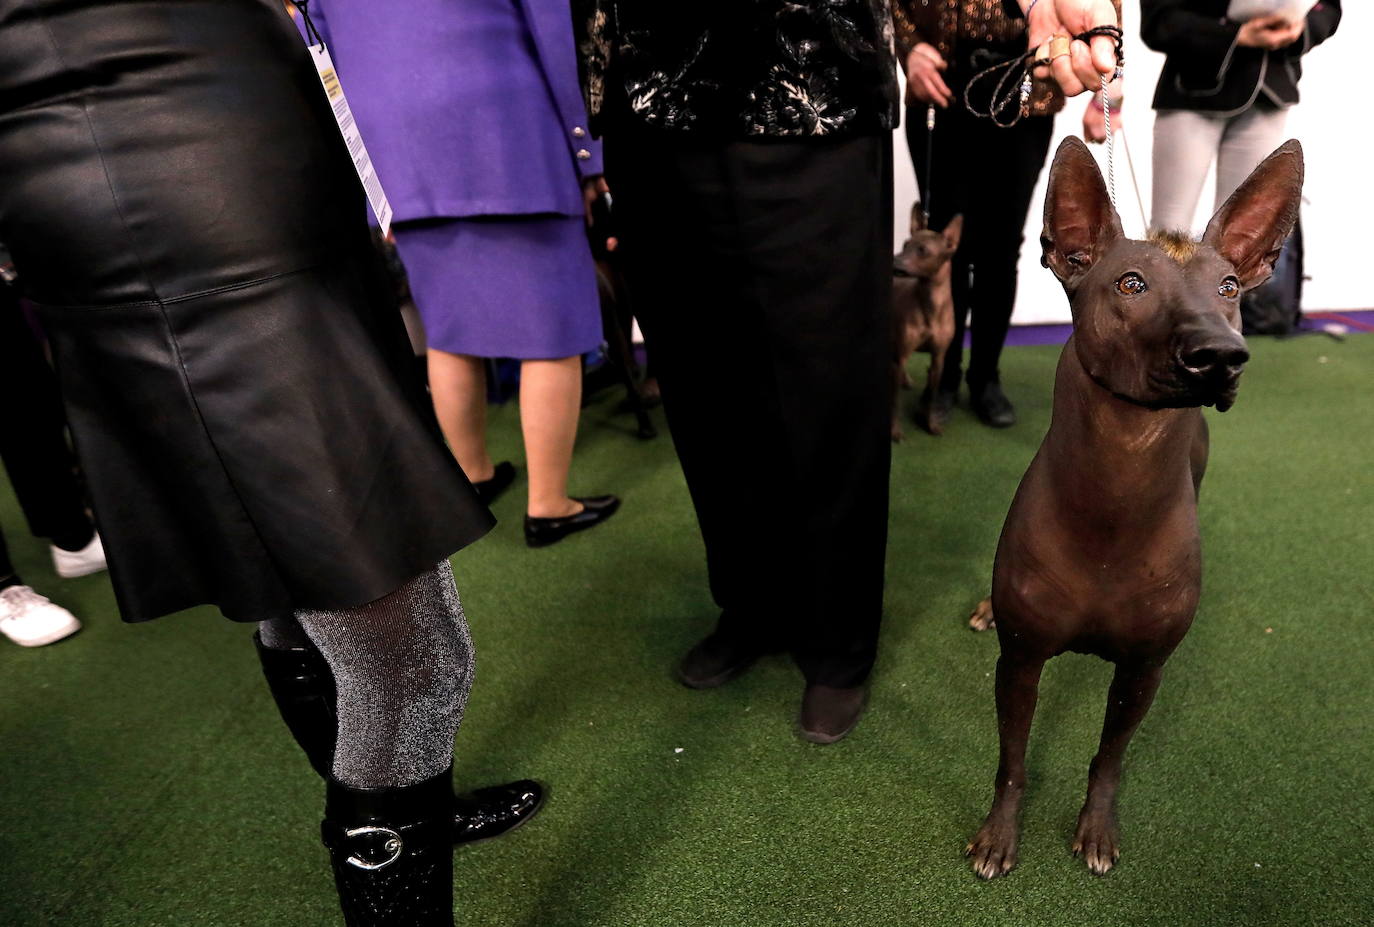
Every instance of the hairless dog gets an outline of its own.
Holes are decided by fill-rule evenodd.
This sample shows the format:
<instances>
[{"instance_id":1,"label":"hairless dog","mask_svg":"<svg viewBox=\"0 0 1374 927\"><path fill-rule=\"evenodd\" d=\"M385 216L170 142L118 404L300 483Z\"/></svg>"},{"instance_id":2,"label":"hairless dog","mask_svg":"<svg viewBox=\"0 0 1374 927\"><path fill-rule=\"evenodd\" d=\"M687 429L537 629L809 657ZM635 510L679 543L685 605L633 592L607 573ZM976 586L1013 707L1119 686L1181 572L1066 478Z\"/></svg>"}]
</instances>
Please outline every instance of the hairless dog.
<instances>
[{"instance_id":1,"label":"hairless dog","mask_svg":"<svg viewBox=\"0 0 1374 927\"><path fill-rule=\"evenodd\" d=\"M927 228L919 201L911 209L910 236L894 258L893 303L896 328L891 436L894 441L901 441L901 389L912 386L906 366L916 351L930 353L931 360L916 419L922 428L935 436L943 433L943 421L930 415L930 403L939 387L944 357L954 336L955 314L951 277L951 260L959 245L963 222L962 215L955 215L940 232Z\"/></svg>"},{"instance_id":2,"label":"hairless dog","mask_svg":"<svg viewBox=\"0 0 1374 927\"><path fill-rule=\"evenodd\" d=\"M1070 300L1074 329L1057 365L1051 426L1017 490L997 547L991 598L974 616L975 627L996 619L1000 648L995 687L1001 751L992 808L967 849L975 872L984 879L1006 874L1016 864L1026 745L1045 661L1065 650L1095 654L1116 664L1098 752L1091 763L1086 799L1071 847L1099 876L1111 869L1120 855L1116 798L1125 747L1153 701L1165 663L1192 623L1201 588L1201 555L1196 499L1207 458L1207 431L1200 405L1230 409L1248 352L1239 332L1239 295L1266 279L1297 217L1303 176L1302 147L1290 140L1267 158L1213 216L1200 242L1179 234L1155 234L1148 242L1126 239L1096 164L1083 143L1072 137L1060 145L1051 168L1042 237L1043 262L1060 279Z\"/></svg>"}]
</instances>

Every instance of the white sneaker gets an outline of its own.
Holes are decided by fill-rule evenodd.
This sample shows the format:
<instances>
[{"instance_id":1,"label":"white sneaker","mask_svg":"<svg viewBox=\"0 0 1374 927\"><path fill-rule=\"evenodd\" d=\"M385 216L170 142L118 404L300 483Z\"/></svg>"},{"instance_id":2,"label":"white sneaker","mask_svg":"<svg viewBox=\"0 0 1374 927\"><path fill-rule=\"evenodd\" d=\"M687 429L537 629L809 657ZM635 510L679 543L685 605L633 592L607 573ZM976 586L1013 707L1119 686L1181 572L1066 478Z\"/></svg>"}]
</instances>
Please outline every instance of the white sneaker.
<instances>
[{"instance_id":1,"label":"white sneaker","mask_svg":"<svg viewBox=\"0 0 1374 927\"><path fill-rule=\"evenodd\" d=\"M20 646L33 647L49 644L67 637L81 629L81 623L71 613L25 585L17 585L0 589L0 632Z\"/></svg>"},{"instance_id":2,"label":"white sneaker","mask_svg":"<svg viewBox=\"0 0 1374 927\"><path fill-rule=\"evenodd\" d=\"M78 551L67 551L52 545L51 550L54 567L58 575L63 578L79 578L105 570L107 566L106 558L100 536L97 532L87 546Z\"/></svg>"}]
</instances>

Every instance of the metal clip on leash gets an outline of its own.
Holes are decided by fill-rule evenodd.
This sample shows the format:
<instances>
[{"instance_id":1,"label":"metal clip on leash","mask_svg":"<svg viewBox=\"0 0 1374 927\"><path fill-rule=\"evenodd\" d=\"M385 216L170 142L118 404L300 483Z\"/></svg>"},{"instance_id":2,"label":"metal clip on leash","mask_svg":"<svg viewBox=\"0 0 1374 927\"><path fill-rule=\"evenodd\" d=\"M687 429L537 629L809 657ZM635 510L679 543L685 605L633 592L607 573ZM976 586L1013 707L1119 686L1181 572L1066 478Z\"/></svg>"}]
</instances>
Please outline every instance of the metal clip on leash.
<instances>
[{"instance_id":1,"label":"metal clip on leash","mask_svg":"<svg viewBox=\"0 0 1374 927\"><path fill-rule=\"evenodd\" d=\"M926 160L925 185L921 193L921 207L924 225L928 228L930 220L931 181L933 166L933 136L936 119L936 105L932 103L927 106L926 119Z\"/></svg>"}]
</instances>

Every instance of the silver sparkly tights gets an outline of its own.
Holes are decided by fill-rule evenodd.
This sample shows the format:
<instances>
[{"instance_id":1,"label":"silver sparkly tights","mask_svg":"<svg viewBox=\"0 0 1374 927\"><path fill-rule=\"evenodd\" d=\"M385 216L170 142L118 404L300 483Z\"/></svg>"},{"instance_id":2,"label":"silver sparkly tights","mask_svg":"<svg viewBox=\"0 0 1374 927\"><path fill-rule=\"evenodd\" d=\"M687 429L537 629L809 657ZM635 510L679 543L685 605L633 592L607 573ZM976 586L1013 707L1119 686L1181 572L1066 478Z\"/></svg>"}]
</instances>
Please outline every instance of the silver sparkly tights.
<instances>
[{"instance_id":1,"label":"silver sparkly tights","mask_svg":"<svg viewBox=\"0 0 1374 927\"><path fill-rule=\"evenodd\" d=\"M263 621L259 625L265 647L316 646L332 670L336 682L338 726L332 773L339 782L355 788L396 787L415 783L440 773L451 764L454 738L462 718L473 676L473 646L449 564L446 560L381 599L355 609L302 610L291 620Z\"/></svg>"}]
</instances>

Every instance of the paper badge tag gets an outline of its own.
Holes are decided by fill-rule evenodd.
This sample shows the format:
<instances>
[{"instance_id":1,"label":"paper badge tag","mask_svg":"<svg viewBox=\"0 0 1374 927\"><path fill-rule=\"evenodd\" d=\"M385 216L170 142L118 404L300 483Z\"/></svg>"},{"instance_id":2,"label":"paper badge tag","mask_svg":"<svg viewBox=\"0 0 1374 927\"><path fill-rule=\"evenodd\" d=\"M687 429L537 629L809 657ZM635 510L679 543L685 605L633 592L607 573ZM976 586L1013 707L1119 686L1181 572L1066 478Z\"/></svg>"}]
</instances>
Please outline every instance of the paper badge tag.
<instances>
[{"instance_id":1,"label":"paper badge tag","mask_svg":"<svg viewBox=\"0 0 1374 927\"><path fill-rule=\"evenodd\" d=\"M341 86L328 49L322 44L308 46L319 77L330 103L336 120L383 236L387 235L392 219L393 211L378 178Z\"/></svg>"}]
</instances>

